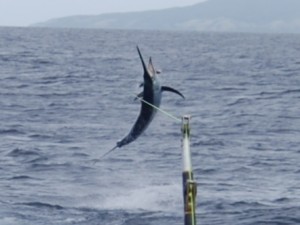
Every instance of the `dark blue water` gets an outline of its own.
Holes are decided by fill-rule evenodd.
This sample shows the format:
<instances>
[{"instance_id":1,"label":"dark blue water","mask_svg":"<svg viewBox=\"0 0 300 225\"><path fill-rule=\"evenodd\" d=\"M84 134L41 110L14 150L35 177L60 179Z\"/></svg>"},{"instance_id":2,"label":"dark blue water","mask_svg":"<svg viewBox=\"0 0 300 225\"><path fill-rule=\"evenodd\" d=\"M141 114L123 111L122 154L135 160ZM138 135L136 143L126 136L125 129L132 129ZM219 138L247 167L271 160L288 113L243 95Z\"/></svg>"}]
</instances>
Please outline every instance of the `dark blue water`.
<instances>
[{"instance_id":1,"label":"dark blue water","mask_svg":"<svg viewBox=\"0 0 300 225\"><path fill-rule=\"evenodd\" d=\"M191 146L195 176L198 183L197 210L198 225L221 225L300 224L300 35L282 35L247 34L152 32L125 31L0 28L0 225L55 225L60 224L97 225L179 225L183 224L183 213L181 175L181 136L179 123L159 113L144 135L135 142L116 151L99 163L93 162L111 148L129 131L139 112L139 102L133 101L134 95L140 92L139 84L142 80L142 69L135 46L139 45L145 58L152 55L155 66L163 71L160 76L162 84L175 87L186 96L185 102L174 94L164 93L162 108L178 117L185 114L192 115L192 131Z\"/></svg>"}]
</instances>

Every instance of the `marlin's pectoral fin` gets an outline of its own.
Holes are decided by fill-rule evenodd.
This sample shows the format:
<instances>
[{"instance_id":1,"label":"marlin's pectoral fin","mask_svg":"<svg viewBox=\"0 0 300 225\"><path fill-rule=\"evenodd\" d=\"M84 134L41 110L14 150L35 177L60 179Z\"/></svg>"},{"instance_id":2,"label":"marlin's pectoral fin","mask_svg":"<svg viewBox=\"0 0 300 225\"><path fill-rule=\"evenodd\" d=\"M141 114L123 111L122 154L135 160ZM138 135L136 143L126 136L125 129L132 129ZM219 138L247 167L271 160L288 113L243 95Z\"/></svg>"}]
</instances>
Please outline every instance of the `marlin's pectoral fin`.
<instances>
[{"instance_id":1,"label":"marlin's pectoral fin","mask_svg":"<svg viewBox=\"0 0 300 225\"><path fill-rule=\"evenodd\" d=\"M162 86L162 91L167 91L175 93L182 97L184 99L186 98L182 95L184 94L182 94L178 91L170 87L164 86Z\"/></svg>"},{"instance_id":2,"label":"marlin's pectoral fin","mask_svg":"<svg viewBox=\"0 0 300 225\"><path fill-rule=\"evenodd\" d=\"M144 86L144 82L142 82L139 86L139 87L143 87Z\"/></svg>"},{"instance_id":3,"label":"marlin's pectoral fin","mask_svg":"<svg viewBox=\"0 0 300 225\"><path fill-rule=\"evenodd\" d=\"M136 96L134 99L134 101L135 101L140 98L143 98L143 92L142 92L137 95Z\"/></svg>"}]
</instances>

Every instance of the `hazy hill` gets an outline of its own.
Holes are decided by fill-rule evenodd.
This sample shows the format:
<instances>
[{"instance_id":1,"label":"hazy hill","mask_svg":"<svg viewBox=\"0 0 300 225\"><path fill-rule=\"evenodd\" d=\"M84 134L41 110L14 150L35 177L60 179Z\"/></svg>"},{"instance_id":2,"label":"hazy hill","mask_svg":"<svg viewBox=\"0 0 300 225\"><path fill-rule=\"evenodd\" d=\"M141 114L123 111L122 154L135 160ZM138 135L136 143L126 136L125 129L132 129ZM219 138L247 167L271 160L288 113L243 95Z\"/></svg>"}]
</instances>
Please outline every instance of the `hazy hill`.
<instances>
[{"instance_id":1,"label":"hazy hill","mask_svg":"<svg viewBox=\"0 0 300 225\"><path fill-rule=\"evenodd\" d=\"M208 0L208 1L185 7L138 12L104 14L91 16L74 16L54 19L42 23L36 24L33 26L52 27L92 28L121 29L145 29L168 30L189 30L212 31L226 31L249 32L283 32L300 33L300 0Z\"/></svg>"}]
</instances>

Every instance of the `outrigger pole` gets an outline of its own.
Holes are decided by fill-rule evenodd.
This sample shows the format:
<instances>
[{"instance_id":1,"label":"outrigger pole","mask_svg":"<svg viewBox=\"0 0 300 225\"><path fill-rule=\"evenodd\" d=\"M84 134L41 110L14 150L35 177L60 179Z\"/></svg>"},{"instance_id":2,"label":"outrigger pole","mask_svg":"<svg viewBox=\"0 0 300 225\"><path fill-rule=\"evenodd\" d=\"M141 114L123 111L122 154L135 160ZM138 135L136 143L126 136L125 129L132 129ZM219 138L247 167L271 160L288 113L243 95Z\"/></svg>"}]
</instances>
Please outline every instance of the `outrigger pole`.
<instances>
[{"instance_id":1,"label":"outrigger pole","mask_svg":"<svg viewBox=\"0 0 300 225\"><path fill-rule=\"evenodd\" d=\"M183 180L183 189L184 211L184 221L185 221L184 225L196 225L196 203L197 185L193 178L192 163L191 163L190 140L190 125L189 127L190 116L183 116L182 119L182 138L183 154L182 152L183 160L183 171L182 176Z\"/></svg>"}]
</instances>

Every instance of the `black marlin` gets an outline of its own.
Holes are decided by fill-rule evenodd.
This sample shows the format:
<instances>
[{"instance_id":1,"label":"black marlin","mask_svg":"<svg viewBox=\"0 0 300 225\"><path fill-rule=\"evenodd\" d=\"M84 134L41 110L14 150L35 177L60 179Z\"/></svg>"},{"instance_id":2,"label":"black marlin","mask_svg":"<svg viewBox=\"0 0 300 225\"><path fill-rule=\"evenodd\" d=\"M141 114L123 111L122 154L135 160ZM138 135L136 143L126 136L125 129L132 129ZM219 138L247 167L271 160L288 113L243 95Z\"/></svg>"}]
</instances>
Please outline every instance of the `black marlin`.
<instances>
[{"instance_id":1,"label":"black marlin","mask_svg":"<svg viewBox=\"0 0 300 225\"><path fill-rule=\"evenodd\" d=\"M137 139L146 129L149 125L153 119L157 111L156 107L158 108L160 105L163 91L167 91L175 93L179 95L183 98L185 97L178 91L170 87L165 86L161 86L157 76L157 73L153 66L151 56L147 67L143 59L143 58L141 53L137 45L137 49L143 68L144 72L143 79L144 79L143 86L143 92L136 96L141 99L141 106L140 113L136 121L128 135L124 137L121 141L117 142L116 146L108 152L101 157L103 157L109 153L114 150L130 143Z\"/></svg>"}]
</instances>

